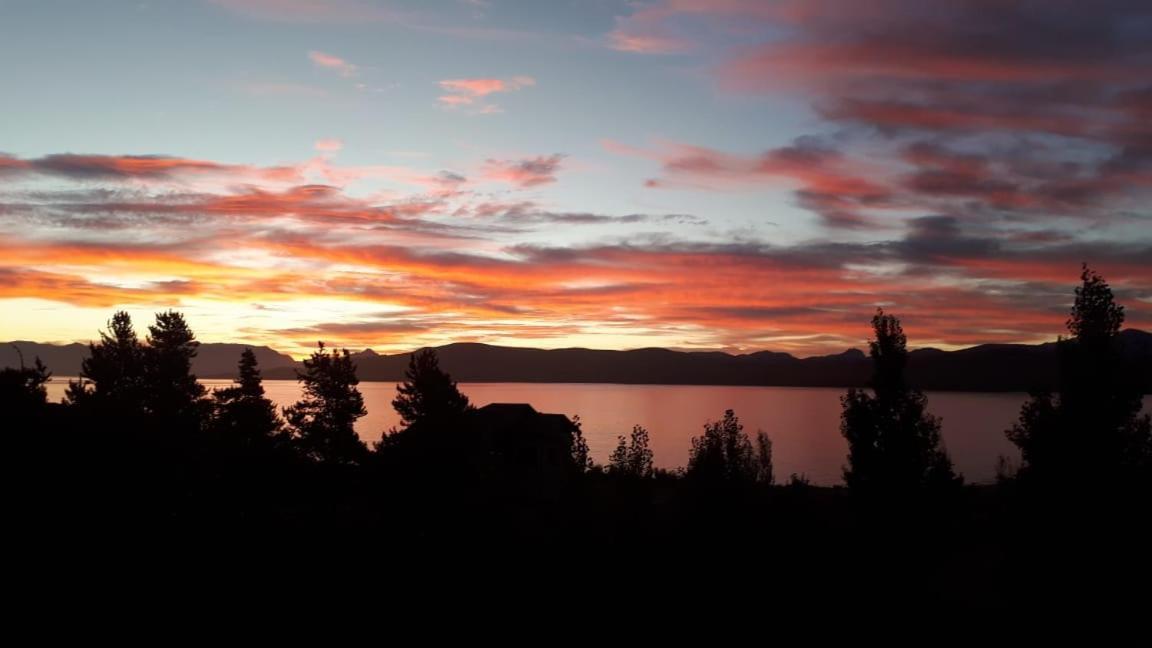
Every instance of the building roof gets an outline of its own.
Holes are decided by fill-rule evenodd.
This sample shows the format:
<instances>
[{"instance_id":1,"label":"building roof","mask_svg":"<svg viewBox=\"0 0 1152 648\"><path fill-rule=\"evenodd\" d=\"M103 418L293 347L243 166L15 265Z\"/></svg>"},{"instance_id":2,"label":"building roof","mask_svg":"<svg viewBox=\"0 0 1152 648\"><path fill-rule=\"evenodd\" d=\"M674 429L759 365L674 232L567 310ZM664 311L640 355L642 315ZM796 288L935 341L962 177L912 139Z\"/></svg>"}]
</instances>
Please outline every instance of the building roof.
<instances>
[{"instance_id":1,"label":"building roof","mask_svg":"<svg viewBox=\"0 0 1152 648\"><path fill-rule=\"evenodd\" d=\"M567 416L560 414L540 413L529 404L523 403L492 403L473 411L470 415L489 428L498 429L521 429L548 432L561 432L566 433L572 429L573 424Z\"/></svg>"}]
</instances>

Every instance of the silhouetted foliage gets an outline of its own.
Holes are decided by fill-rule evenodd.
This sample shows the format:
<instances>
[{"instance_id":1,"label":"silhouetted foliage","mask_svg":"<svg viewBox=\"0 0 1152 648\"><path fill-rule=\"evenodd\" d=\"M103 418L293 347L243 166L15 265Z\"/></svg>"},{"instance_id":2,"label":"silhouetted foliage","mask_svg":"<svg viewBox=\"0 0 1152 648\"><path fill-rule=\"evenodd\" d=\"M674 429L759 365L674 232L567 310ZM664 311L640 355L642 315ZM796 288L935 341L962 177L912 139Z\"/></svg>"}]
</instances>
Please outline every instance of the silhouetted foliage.
<instances>
[{"instance_id":1,"label":"silhouetted foliage","mask_svg":"<svg viewBox=\"0 0 1152 648\"><path fill-rule=\"evenodd\" d=\"M205 399L206 389L197 380L191 369L192 360L196 355L197 341L182 314L175 311L156 313L155 324L149 326L149 333L143 355L146 381L147 385L145 402L150 413L171 422L178 422L189 429L200 429L208 414L210 405Z\"/></svg>"},{"instance_id":2,"label":"silhouetted foliage","mask_svg":"<svg viewBox=\"0 0 1152 648\"><path fill-rule=\"evenodd\" d=\"M225 439L236 440L253 447L269 447L283 435L283 424L272 401L266 397L258 364L254 353L249 347L242 352L238 365L238 376L232 386L215 390L212 395L215 407L214 428Z\"/></svg>"},{"instance_id":3,"label":"silhouetted foliage","mask_svg":"<svg viewBox=\"0 0 1152 648\"><path fill-rule=\"evenodd\" d=\"M572 432L571 457L572 466L577 474L582 474L594 468L595 464L591 458L588 446L582 432L582 422L578 414L572 417L572 423L573 427Z\"/></svg>"},{"instance_id":4,"label":"silhouetted foliage","mask_svg":"<svg viewBox=\"0 0 1152 648\"><path fill-rule=\"evenodd\" d=\"M901 517L863 515L844 489L815 486L796 473L780 488L759 488L773 482L772 442L762 431L750 438L731 409L694 440L688 470L676 474L654 468L648 432L639 425L621 439L605 472L593 465L578 417L540 413L523 403L496 404L443 417L420 417L386 443L369 470L355 420L365 414L354 365L347 351L329 351L322 344L299 372L304 397L290 409L283 444L275 442L280 424L267 397L254 353L241 353L235 384L212 393L213 417L204 435L170 434L170 427L192 429L201 418L199 390L189 385L195 342L181 316L160 313L146 345L137 340L126 314L117 313L85 364L85 386L71 385L70 400L78 406L46 403L44 384L50 377L38 360L35 367L0 370L1 425L18 450L6 455L5 475L17 475L19 499L42 513L41 524L23 526L21 534L47 527L56 538L107 538L138 552L140 538L192 538L198 551L235 552L235 543L211 543L212 538L264 541L260 546L282 551L320 550L327 560L362 579L363 564L338 544L350 536L419 567L458 556L464 562L482 556L501 571L515 563L560 574L548 559L571 566L571 556L590 547L604 564L644 546L647 560L667 565L701 547L754 546L788 561L755 561L756 578L791 569L790 582L829 583L830 575L867 583L888 583L936 606L940 601L982 604L998 594L985 584L1051 546L1017 582L1084 556L1093 569L1118 574L1146 554L1146 537L1137 531L1147 508L1114 507L1131 525L1082 524L1081 535L1066 534L1065 498L1040 534L1028 528L1036 501L1015 494L1025 492L1023 479L1004 489L972 484L958 506L891 509ZM1068 461L1067 475L1081 464L1076 444L1060 448L1069 454L1047 454L1053 439L1129 439L1134 445L1103 443L1084 452L1095 470L1137 471L1131 447L1148 449L1147 418L1131 416L1131 402L1116 395L1124 384L1122 365L1109 365L1121 319L1100 283L1088 278L1070 326L1085 337L1061 344L1068 374L1059 396L1035 397L1021 412L1029 480ZM863 487L915 490L938 482L956 484L938 443L940 422L925 413L923 396L904 383L905 338L897 320L877 314L875 394L854 391L845 396L845 430L870 443L855 449L852 475ZM913 543L897 520L949 509L943 525L918 525ZM1014 592L989 604L1017 610L1030 592ZM957 580L925 577L925 566L962 572ZM1073 428L1066 420L1096 425L1101 411L1116 427ZM742 583L747 569L717 570ZM1122 498L1094 497L1088 503L1104 507ZM1101 543L1085 551L1084 537L1098 535ZM314 538L335 537L331 548L318 546ZM853 551L842 551L845 537L853 538ZM895 600L873 597L888 609Z\"/></svg>"},{"instance_id":5,"label":"silhouetted foliage","mask_svg":"<svg viewBox=\"0 0 1152 648\"><path fill-rule=\"evenodd\" d=\"M705 483L736 485L757 483L772 476L770 442L767 453L758 453L732 410L727 410L721 420L704 424L704 435L693 438L686 474L688 478ZM762 464L765 460L770 463L766 466Z\"/></svg>"},{"instance_id":6,"label":"silhouetted foliage","mask_svg":"<svg viewBox=\"0 0 1152 648\"><path fill-rule=\"evenodd\" d=\"M33 367L27 367L23 365L21 353L21 367L0 369L0 411L7 413L27 414L47 404L47 393L45 385L51 378L51 374L43 364L39 357L35 357Z\"/></svg>"},{"instance_id":7,"label":"silhouetted foliage","mask_svg":"<svg viewBox=\"0 0 1152 648\"><path fill-rule=\"evenodd\" d=\"M617 446L611 455L607 469L610 474L626 478L647 479L653 477L653 454L649 446L649 435L647 430L641 426L637 425L633 427L629 440L619 435Z\"/></svg>"},{"instance_id":8,"label":"silhouetted foliage","mask_svg":"<svg viewBox=\"0 0 1152 648\"><path fill-rule=\"evenodd\" d=\"M1066 325L1072 337L1059 340L1060 380L1057 394L1035 393L1022 408L1019 420L1007 433L1008 438L1020 448L1022 456L1019 477L1035 484L1068 487L1077 482L1099 486L1110 484L1149 480L1152 475L1152 426L1148 415L1140 415L1142 404L1141 385L1132 367L1126 365L1120 353L1119 335L1124 319L1124 308L1116 303L1112 291L1104 279L1084 264L1071 313Z\"/></svg>"},{"instance_id":9,"label":"silhouetted foliage","mask_svg":"<svg viewBox=\"0 0 1152 648\"><path fill-rule=\"evenodd\" d=\"M1081 285L1076 288L1074 304L1066 326L1078 345L1099 352L1106 349L1111 350L1111 342L1120 331L1124 320L1124 307L1116 303L1110 287L1102 277L1083 263L1081 275Z\"/></svg>"},{"instance_id":10,"label":"silhouetted foliage","mask_svg":"<svg viewBox=\"0 0 1152 648\"><path fill-rule=\"evenodd\" d=\"M69 402L78 405L99 404L104 407L114 407L123 409L144 410L146 400L144 368L145 364L144 349L135 332L129 314L124 311L117 311L107 325L107 331L100 331L100 342L89 344L89 356L82 361L79 381L70 382L66 395Z\"/></svg>"},{"instance_id":11,"label":"silhouetted foliage","mask_svg":"<svg viewBox=\"0 0 1152 648\"><path fill-rule=\"evenodd\" d=\"M460 392L455 381L439 367L439 361L435 349L422 349L411 356L405 375L405 381L397 386L397 396L392 402L393 407L401 417L403 426L407 427L421 421L446 420L468 411L471 407L468 398Z\"/></svg>"},{"instance_id":12,"label":"silhouetted foliage","mask_svg":"<svg viewBox=\"0 0 1152 648\"><path fill-rule=\"evenodd\" d=\"M959 483L959 478L954 474L950 458L941 446L939 418L927 413L925 394L906 385L904 372L907 361L906 337L897 318L878 309L872 320L874 338L869 345L874 367L871 395L866 390L850 389L842 399L841 433L849 443L849 465L844 472L845 483L856 492L877 495L906 494L949 487Z\"/></svg>"},{"instance_id":13,"label":"silhouetted foliage","mask_svg":"<svg viewBox=\"0 0 1152 648\"><path fill-rule=\"evenodd\" d=\"M764 484L770 485L775 484L773 464L773 449L772 442L768 435L760 429L756 436L756 461L757 473L756 482Z\"/></svg>"},{"instance_id":14,"label":"silhouetted foliage","mask_svg":"<svg viewBox=\"0 0 1152 648\"><path fill-rule=\"evenodd\" d=\"M353 464L361 462L367 456L367 448L355 433L354 422L366 414L362 396L357 387L359 382L355 372L356 366L347 350L326 352L322 341L309 359L304 360L304 371L296 373L304 391L303 398L294 405L285 409L284 414L293 442L305 456L323 462L341 464Z\"/></svg>"}]
</instances>

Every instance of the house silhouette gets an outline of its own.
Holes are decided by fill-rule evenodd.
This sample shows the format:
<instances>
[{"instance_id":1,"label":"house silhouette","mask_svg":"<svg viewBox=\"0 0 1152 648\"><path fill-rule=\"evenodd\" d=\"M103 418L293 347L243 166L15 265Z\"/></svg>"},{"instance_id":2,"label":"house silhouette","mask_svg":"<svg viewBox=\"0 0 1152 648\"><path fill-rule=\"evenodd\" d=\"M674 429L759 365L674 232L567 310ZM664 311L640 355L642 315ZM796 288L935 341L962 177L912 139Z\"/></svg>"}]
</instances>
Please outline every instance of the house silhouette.
<instances>
[{"instance_id":1,"label":"house silhouette","mask_svg":"<svg viewBox=\"0 0 1152 648\"><path fill-rule=\"evenodd\" d=\"M561 476L571 465L571 452L576 425L564 414L541 413L526 403L493 403L466 413L464 423L470 433L479 436L478 440L496 469L510 472Z\"/></svg>"}]
</instances>

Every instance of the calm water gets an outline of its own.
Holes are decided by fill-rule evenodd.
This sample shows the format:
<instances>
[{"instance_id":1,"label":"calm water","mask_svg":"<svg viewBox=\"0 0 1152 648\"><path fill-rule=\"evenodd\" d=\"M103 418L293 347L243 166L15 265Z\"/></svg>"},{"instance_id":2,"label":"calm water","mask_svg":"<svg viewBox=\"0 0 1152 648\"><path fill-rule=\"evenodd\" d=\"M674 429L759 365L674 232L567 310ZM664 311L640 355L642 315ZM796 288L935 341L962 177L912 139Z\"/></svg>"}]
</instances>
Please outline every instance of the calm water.
<instances>
[{"instance_id":1,"label":"calm water","mask_svg":"<svg viewBox=\"0 0 1152 648\"><path fill-rule=\"evenodd\" d=\"M671 469L686 464L691 437L700 434L705 421L720 419L725 409L733 409L750 434L761 428L773 439L775 471L780 480L792 473L805 474L818 485L839 483L847 447L839 432L840 397L844 389L809 388L576 384L462 383L460 387L478 407L493 402L527 402L540 411L580 416L592 454L599 463L606 460L619 435L627 435L635 423L648 428L656 464ZM957 393L929 393L929 410L943 418L943 437L957 467L969 481L990 481L994 476L997 457L1003 455L1016 459L1018 454L1002 433L1017 418L1025 394ZM358 434L367 442L378 440L384 430L400 423L390 403L395 394L395 383L367 382L360 385L369 413L357 423ZM281 406L293 403L301 394L295 381L265 381L269 397ZM66 379L55 379L49 385L49 398L59 400L66 386ZM204 380L209 388L229 385L228 380Z\"/></svg>"}]
</instances>

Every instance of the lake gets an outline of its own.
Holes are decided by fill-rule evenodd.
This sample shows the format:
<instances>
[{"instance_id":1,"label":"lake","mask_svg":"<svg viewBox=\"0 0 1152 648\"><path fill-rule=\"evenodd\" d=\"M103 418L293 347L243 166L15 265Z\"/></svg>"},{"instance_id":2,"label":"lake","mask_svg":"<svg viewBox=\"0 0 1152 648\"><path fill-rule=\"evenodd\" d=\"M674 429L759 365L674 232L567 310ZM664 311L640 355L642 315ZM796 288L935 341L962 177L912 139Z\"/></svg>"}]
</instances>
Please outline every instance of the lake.
<instances>
[{"instance_id":1,"label":"lake","mask_svg":"<svg viewBox=\"0 0 1152 648\"><path fill-rule=\"evenodd\" d=\"M761 428L773 439L776 479L785 480L791 473L804 474L815 484L829 485L839 483L848 447L839 432L840 402L844 389L818 388L583 384L461 383L460 388L478 407L493 402L529 403L542 412L579 415L592 455L598 463L606 461L620 435L628 435L635 423L648 428L656 465L672 469L686 464L692 436L700 435L705 422L721 418L726 409L733 409L751 436ZM997 459L1001 454L1015 460L1019 455L1003 434L1016 419L1026 395L1018 393L977 393L929 392L929 411L943 418L943 438L957 468L969 482L988 482L994 478ZM390 403L395 394L395 383L367 382L359 384L369 413L357 423L357 432L368 443L379 439L383 431L400 423ZM300 391L296 381L265 380L267 395L281 407L299 399ZM51 400L59 400L63 395L67 379L55 379L48 385ZM209 388L228 386L229 380L203 380Z\"/></svg>"}]
</instances>

